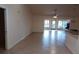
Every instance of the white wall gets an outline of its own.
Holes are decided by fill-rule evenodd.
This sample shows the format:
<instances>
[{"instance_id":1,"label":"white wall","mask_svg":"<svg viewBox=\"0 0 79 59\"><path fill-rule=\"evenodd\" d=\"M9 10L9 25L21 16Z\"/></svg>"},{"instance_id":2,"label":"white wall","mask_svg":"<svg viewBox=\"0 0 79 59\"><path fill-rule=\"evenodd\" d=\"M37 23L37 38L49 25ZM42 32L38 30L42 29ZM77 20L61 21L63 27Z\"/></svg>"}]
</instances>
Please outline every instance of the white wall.
<instances>
[{"instance_id":1,"label":"white wall","mask_svg":"<svg viewBox=\"0 0 79 59\"><path fill-rule=\"evenodd\" d=\"M45 16L33 15L32 26L32 31L35 32L43 32L44 26L44 20L46 19L50 19L52 17L48 16Z\"/></svg>"},{"instance_id":2,"label":"white wall","mask_svg":"<svg viewBox=\"0 0 79 59\"><path fill-rule=\"evenodd\" d=\"M70 29L78 29L79 31L79 18L72 18L71 23Z\"/></svg>"},{"instance_id":3,"label":"white wall","mask_svg":"<svg viewBox=\"0 0 79 59\"><path fill-rule=\"evenodd\" d=\"M0 5L0 7L7 9L6 10L6 20L5 18L6 22L7 35L6 38L7 36L6 43L6 48L9 49L11 48L16 44L23 39L25 38L23 37L25 37L31 33L31 14L27 6L25 8L25 5Z\"/></svg>"}]
</instances>

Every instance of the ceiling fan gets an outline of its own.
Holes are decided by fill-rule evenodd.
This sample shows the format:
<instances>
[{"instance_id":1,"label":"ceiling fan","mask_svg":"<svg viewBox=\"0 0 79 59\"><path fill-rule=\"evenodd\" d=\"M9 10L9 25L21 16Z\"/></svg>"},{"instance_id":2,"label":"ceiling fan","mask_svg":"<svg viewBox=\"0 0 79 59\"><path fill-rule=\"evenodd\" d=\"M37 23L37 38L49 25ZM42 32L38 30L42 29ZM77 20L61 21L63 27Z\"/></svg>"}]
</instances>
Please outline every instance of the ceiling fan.
<instances>
[{"instance_id":1,"label":"ceiling fan","mask_svg":"<svg viewBox=\"0 0 79 59\"><path fill-rule=\"evenodd\" d=\"M53 19L54 17L55 19L58 18L57 13L57 9L54 9Z\"/></svg>"}]
</instances>

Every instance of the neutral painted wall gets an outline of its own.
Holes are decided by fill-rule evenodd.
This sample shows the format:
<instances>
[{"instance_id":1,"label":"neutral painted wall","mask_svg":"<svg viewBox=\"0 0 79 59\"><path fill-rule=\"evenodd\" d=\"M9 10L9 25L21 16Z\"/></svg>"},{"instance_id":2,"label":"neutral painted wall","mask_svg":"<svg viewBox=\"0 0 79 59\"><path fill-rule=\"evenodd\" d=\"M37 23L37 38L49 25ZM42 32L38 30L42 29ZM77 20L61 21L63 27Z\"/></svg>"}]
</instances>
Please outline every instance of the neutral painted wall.
<instances>
[{"instance_id":1,"label":"neutral painted wall","mask_svg":"<svg viewBox=\"0 0 79 59\"><path fill-rule=\"evenodd\" d=\"M0 7L7 9L6 10L5 14L6 16L6 20L5 18L6 24L6 29L7 33L5 34L7 34L6 39L7 37L6 42L6 48L9 49L11 48L16 44L23 39L25 38L23 37L25 37L31 33L31 14L27 6L23 5L0 5Z\"/></svg>"},{"instance_id":2,"label":"neutral painted wall","mask_svg":"<svg viewBox=\"0 0 79 59\"><path fill-rule=\"evenodd\" d=\"M72 18L71 23L70 29L78 29L79 31L79 18Z\"/></svg>"}]
</instances>

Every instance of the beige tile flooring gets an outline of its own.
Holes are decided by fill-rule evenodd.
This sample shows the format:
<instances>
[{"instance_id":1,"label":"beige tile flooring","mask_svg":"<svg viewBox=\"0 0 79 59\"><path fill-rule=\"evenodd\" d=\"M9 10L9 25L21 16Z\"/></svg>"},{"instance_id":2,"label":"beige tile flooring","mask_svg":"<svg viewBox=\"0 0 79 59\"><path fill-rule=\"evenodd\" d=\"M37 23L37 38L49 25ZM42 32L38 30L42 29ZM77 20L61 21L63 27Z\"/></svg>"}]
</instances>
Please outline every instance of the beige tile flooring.
<instances>
[{"instance_id":1,"label":"beige tile flooring","mask_svg":"<svg viewBox=\"0 0 79 59\"><path fill-rule=\"evenodd\" d=\"M11 49L8 51L0 51L0 53L4 53L13 54L71 54L71 53L67 48L64 43L65 43L66 34L65 31L57 30L48 31L50 30L44 30L44 32L42 33L33 33L31 34L19 43Z\"/></svg>"}]
</instances>

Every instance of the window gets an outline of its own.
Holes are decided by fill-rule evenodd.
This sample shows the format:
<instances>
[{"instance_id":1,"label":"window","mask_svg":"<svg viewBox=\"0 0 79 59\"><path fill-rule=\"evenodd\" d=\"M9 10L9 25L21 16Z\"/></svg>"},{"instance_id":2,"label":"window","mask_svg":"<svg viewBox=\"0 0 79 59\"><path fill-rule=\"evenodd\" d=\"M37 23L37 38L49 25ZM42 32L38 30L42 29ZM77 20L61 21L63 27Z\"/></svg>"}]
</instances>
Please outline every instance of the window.
<instances>
[{"instance_id":1,"label":"window","mask_svg":"<svg viewBox=\"0 0 79 59\"><path fill-rule=\"evenodd\" d=\"M49 27L49 20L45 20L44 23L44 27L47 28Z\"/></svg>"},{"instance_id":2,"label":"window","mask_svg":"<svg viewBox=\"0 0 79 59\"><path fill-rule=\"evenodd\" d=\"M68 24L69 20L59 20L58 23L58 29L65 29L67 26L67 22Z\"/></svg>"},{"instance_id":3,"label":"window","mask_svg":"<svg viewBox=\"0 0 79 59\"><path fill-rule=\"evenodd\" d=\"M52 21L52 29L55 29L56 25L56 21Z\"/></svg>"},{"instance_id":4,"label":"window","mask_svg":"<svg viewBox=\"0 0 79 59\"><path fill-rule=\"evenodd\" d=\"M63 21L58 21L58 28L62 28L63 26Z\"/></svg>"}]
</instances>

